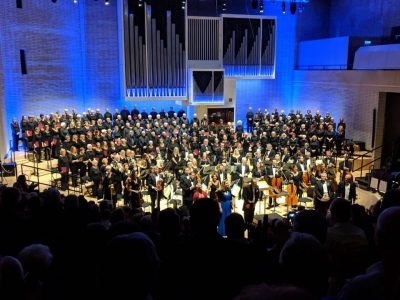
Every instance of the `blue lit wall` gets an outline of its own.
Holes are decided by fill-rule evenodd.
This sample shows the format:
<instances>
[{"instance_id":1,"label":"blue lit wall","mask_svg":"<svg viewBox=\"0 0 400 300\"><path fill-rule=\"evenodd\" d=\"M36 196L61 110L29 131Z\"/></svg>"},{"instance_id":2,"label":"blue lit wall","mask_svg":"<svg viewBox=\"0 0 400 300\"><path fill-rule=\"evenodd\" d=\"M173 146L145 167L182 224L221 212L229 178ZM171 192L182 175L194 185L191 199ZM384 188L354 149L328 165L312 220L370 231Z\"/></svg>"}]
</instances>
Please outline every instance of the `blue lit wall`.
<instances>
[{"instance_id":1,"label":"blue lit wall","mask_svg":"<svg viewBox=\"0 0 400 300\"><path fill-rule=\"evenodd\" d=\"M3 141L9 141L11 134L9 126L13 117L20 119L23 114L37 115L41 113L49 113L66 108L70 109L75 108L79 111L83 111L89 107L112 108L121 106L119 71L117 5L116 1L110 1L110 6L105 6L103 1L79 1L78 5L70 1L23 1L23 9L17 9L15 0L1 0L0 5L0 11L5 12L1 19L0 39L4 93L4 109L6 128L6 137ZM19 52L23 48L26 52L27 70L29 74L21 75Z\"/></svg>"},{"instance_id":2,"label":"blue lit wall","mask_svg":"<svg viewBox=\"0 0 400 300\"><path fill-rule=\"evenodd\" d=\"M26 113L37 115L42 112L50 112L67 107L74 107L81 108L84 101L84 97L80 32L81 19L79 6L75 5L70 1L59 1L55 3L48 1L23 1L23 9L16 8L16 2L11 0L2 0L0 4L0 8L2 12L0 33L4 84L4 95L7 142L10 136L9 125L13 117L19 118ZM27 68L28 74L22 76L19 55L20 49L24 49L26 53Z\"/></svg>"},{"instance_id":3,"label":"blue lit wall","mask_svg":"<svg viewBox=\"0 0 400 300\"><path fill-rule=\"evenodd\" d=\"M291 15L289 11L285 14L282 14L280 2L274 5L266 2L265 7L264 15L273 16L277 16L276 73L276 79L268 80L249 79L247 80L237 80L236 86L237 90L236 108L236 120L245 120L245 116L249 105L255 110L258 108L267 108L270 110L276 107L287 111L291 108L298 109L298 102L293 98L293 91L292 87L293 71L295 63L296 15Z\"/></svg>"}]
</instances>

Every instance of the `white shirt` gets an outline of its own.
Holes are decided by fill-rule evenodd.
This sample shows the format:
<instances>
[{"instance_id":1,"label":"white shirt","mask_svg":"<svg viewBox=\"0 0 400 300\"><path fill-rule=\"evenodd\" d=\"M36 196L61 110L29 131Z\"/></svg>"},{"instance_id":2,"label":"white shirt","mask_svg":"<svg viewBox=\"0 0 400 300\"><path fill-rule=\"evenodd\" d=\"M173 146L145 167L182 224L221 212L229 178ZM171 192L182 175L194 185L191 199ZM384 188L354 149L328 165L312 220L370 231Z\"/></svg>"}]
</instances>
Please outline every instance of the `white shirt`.
<instances>
[{"instance_id":1,"label":"white shirt","mask_svg":"<svg viewBox=\"0 0 400 300\"><path fill-rule=\"evenodd\" d=\"M347 200L349 200L350 188L351 184L350 186L350 183L346 183L345 186L345 194L344 198Z\"/></svg>"},{"instance_id":2,"label":"white shirt","mask_svg":"<svg viewBox=\"0 0 400 300\"><path fill-rule=\"evenodd\" d=\"M243 177L245 174L245 167L246 166L242 165L242 173L241 171Z\"/></svg>"},{"instance_id":3,"label":"white shirt","mask_svg":"<svg viewBox=\"0 0 400 300\"><path fill-rule=\"evenodd\" d=\"M222 171L220 174L220 182L223 182L224 180L224 174Z\"/></svg>"},{"instance_id":4,"label":"white shirt","mask_svg":"<svg viewBox=\"0 0 400 300\"><path fill-rule=\"evenodd\" d=\"M327 185L327 184L326 180L323 185L323 194L329 196Z\"/></svg>"},{"instance_id":5,"label":"white shirt","mask_svg":"<svg viewBox=\"0 0 400 300\"><path fill-rule=\"evenodd\" d=\"M272 167L273 174L274 178L276 173L276 168L274 167Z\"/></svg>"}]
</instances>

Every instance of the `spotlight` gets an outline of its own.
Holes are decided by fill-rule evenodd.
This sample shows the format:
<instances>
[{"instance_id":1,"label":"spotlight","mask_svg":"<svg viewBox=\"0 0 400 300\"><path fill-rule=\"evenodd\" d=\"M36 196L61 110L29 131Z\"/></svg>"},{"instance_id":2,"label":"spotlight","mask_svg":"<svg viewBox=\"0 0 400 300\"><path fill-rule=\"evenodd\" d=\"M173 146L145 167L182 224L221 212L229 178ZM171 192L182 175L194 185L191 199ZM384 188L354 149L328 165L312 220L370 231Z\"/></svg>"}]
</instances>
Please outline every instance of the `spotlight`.
<instances>
[{"instance_id":1,"label":"spotlight","mask_svg":"<svg viewBox=\"0 0 400 300\"><path fill-rule=\"evenodd\" d=\"M227 0L222 0L222 10L224 13L227 9Z\"/></svg>"},{"instance_id":2,"label":"spotlight","mask_svg":"<svg viewBox=\"0 0 400 300\"><path fill-rule=\"evenodd\" d=\"M138 2L138 6L141 7L143 6L143 0L139 0Z\"/></svg>"},{"instance_id":3,"label":"spotlight","mask_svg":"<svg viewBox=\"0 0 400 300\"><path fill-rule=\"evenodd\" d=\"M253 9L257 9L258 7L258 1L256 0L252 0L251 4Z\"/></svg>"},{"instance_id":4,"label":"spotlight","mask_svg":"<svg viewBox=\"0 0 400 300\"><path fill-rule=\"evenodd\" d=\"M264 12L264 0L260 0L259 5L259 12L262 13Z\"/></svg>"},{"instance_id":5,"label":"spotlight","mask_svg":"<svg viewBox=\"0 0 400 300\"><path fill-rule=\"evenodd\" d=\"M184 10L186 5L186 1L182 1L182 6L180 7Z\"/></svg>"},{"instance_id":6,"label":"spotlight","mask_svg":"<svg viewBox=\"0 0 400 300\"><path fill-rule=\"evenodd\" d=\"M286 2L283 1L282 4L282 13L285 14L286 14Z\"/></svg>"},{"instance_id":7,"label":"spotlight","mask_svg":"<svg viewBox=\"0 0 400 300\"><path fill-rule=\"evenodd\" d=\"M73 3L76 4L78 3L78 0L73 0Z\"/></svg>"},{"instance_id":8,"label":"spotlight","mask_svg":"<svg viewBox=\"0 0 400 300\"><path fill-rule=\"evenodd\" d=\"M105 0L105 5L109 5L110 4L109 0Z\"/></svg>"},{"instance_id":9,"label":"spotlight","mask_svg":"<svg viewBox=\"0 0 400 300\"><path fill-rule=\"evenodd\" d=\"M297 4L295 2L291 2L290 5L290 11L293 16L296 12L297 8Z\"/></svg>"}]
</instances>

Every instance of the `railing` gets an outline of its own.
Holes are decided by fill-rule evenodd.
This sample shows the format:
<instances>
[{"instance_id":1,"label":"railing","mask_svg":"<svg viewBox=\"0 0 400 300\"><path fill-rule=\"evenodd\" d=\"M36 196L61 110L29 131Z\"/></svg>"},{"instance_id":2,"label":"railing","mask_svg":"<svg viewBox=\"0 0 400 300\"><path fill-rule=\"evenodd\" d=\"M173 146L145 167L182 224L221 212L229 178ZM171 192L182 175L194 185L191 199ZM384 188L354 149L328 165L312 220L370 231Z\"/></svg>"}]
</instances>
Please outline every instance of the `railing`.
<instances>
[{"instance_id":1,"label":"railing","mask_svg":"<svg viewBox=\"0 0 400 300\"><path fill-rule=\"evenodd\" d=\"M364 166L364 158L371 153L383 147L383 145L379 146L367 151L367 152L361 155L356 155L353 159L353 163L357 160L361 159L361 166L358 168L353 170L355 171L353 172L360 171L360 177L362 177L362 175L364 167L368 166L377 161L382 159L382 156L375 158L371 161L367 163Z\"/></svg>"},{"instance_id":2,"label":"railing","mask_svg":"<svg viewBox=\"0 0 400 300\"><path fill-rule=\"evenodd\" d=\"M54 174L59 174L58 170L54 172L53 168L48 169L39 167L37 162L34 160L33 165L30 163L24 163L20 165L21 169L21 174L23 175L28 172L23 172L27 169L32 171L27 181L29 183L33 183L37 185L38 192L40 192L41 186L50 187L58 187L56 183L62 179L59 177L55 177ZM83 183L79 175L75 175L69 174L68 180L71 178L75 179L79 182L78 186L71 189L69 184L66 190L68 195L72 192L74 193L83 194ZM50 175L50 179L49 183L40 180L40 178L47 175ZM36 181L29 179L32 175L36 177Z\"/></svg>"}]
</instances>

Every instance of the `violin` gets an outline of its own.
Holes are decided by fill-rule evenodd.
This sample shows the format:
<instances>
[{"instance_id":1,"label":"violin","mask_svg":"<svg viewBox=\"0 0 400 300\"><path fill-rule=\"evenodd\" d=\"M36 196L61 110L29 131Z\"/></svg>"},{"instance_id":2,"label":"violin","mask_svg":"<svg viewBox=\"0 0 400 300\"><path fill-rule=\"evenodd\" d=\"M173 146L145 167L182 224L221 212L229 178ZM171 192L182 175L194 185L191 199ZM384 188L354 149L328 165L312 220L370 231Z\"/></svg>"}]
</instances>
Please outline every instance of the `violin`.
<instances>
[{"instance_id":1,"label":"violin","mask_svg":"<svg viewBox=\"0 0 400 300\"><path fill-rule=\"evenodd\" d=\"M164 188L164 181L163 179L159 179L156 184L156 190L159 192L163 190Z\"/></svg>"}]
</instances>

